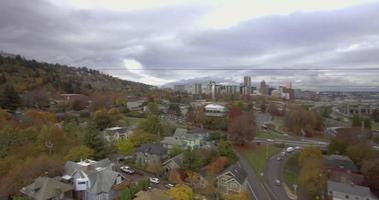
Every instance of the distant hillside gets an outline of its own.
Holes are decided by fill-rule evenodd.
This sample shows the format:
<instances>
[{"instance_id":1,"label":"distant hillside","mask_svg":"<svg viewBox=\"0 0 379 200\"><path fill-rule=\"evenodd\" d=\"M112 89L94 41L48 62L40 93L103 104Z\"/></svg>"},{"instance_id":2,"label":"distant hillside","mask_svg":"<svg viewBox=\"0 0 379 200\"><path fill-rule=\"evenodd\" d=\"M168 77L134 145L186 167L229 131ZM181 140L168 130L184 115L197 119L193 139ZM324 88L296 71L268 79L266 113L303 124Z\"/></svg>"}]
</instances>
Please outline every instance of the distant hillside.
<instances>
[{"instance_id":1,"label":"distant hillside","mask_svg":"<svg viewBox=\"0 0 379 200\"><path fill-rule=\"evenodd\" d=\"M37 89L44 89L52 93L73 93L90 94L96 92L112 92L123 91L130 95L143 95L151 86L145 84L123 80L107 75L95 70L84 67L73 67L57 64L51 64L42 62L38 62L34 60L27 60L18 55L15 55L0 53L0 85L6 83L10 83L15 87L18 92L22 93L26 91Z\"/></svg>"}]
</instances>

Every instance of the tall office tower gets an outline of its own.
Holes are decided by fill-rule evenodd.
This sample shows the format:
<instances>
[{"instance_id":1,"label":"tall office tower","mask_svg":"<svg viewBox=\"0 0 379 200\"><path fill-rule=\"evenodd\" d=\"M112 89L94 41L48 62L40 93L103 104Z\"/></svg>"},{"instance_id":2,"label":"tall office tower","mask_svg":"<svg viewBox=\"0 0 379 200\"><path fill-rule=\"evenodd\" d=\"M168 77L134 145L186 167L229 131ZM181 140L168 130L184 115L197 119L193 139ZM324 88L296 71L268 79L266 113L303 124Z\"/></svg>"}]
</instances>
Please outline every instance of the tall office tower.
<instances>
[{"instance_id":1,"label":"tall office tower","mask_svg":"<svg viewBox=\"0 0 379 200\"><path fill-rule=\"evenodd\" d=\"M249 76L244 76L244 82L243 95L250 95L251 93L251 77Z\"/></svg>"},{"instance_id":2,"label":"tall office tower","mask_svg":"<svg viewBox=\"0 0 379 200\"><path fill-rule=\"evenodd\" d=\"M269 89L269 88L265 81L263 80L262 82L261 80L259 92L263 95L268 95Z\"/></svg>"},{"instance_id":3,"label":"tall office tower","mask_svg":"<svg viewBox=\"0 0 379 200\"><path fill-rule=\"evenodd\" d=\"M197 94L198 95L202 94L202 84L198 83L194 83L196 84L193 84L192 89L192 94Z\"/></svg>"},{"instance_id":4,"label":"tall office tower","mask_svg":"<svg viewBox=\"0 0 379 200\"><path fill-rule=\"evenodd\" d=\"M216 82L214 81L210 81L209 86L212 98L212 101L216 101Z\"/></svg>"}]
</instances>

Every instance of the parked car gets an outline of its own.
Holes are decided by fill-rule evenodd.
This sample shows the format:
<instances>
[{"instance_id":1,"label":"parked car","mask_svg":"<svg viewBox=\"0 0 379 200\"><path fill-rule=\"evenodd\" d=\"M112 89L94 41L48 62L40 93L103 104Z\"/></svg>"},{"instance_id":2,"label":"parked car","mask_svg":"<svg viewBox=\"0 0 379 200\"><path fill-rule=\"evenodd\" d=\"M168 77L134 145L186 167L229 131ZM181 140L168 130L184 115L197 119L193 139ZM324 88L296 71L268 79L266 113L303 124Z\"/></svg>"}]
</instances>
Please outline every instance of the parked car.
<instances>
[{"instance_id":1,"label":"parked car","mask_svg":"<svg viewBox=\"0 0 379 200\"><path fill-rule=\"evenodd\" d=\"M296 150L300 150L302 148L300 146L296 146L295 149Z\"/></svg>"},{"instance_id":2,"label":"parked car","mask_svg":"<svg viewBox=\"0 0 379 200\"><path fill-rule=\"evenodd\" d=\"M165 187L169 189L173 187L174 187L174 185L170 183L166 184Z\"/></svg>"},{"instance_id":3,"label":"parked car","mask_svg":"<svg viewBox=\"0 0 379 200\"><path fill-rule=\"evenodd\" d=\"M292 147L288 147L286 150L287 153L289 153L293 151L295 149Z\"/></svg>"},{"instance_id":4,"label":"parked car","mask_svg":"<svg viewBox=\"0 0 379 200\"><path fill-rule=\"evenodd\" d=\"M286 154L285 150L284 152L283 150L281 153L281 156L285 156Z\"/></svg>"},{"instance_id":5,"label":"parked car","mask_svg":"<svg viewBox=\"0 0 379 200\"><path fill-rule=\"evenodd\" d=\"M272 139L267 139L267 142L274 142L274 140Z\"/></svg>"},{"instance_id":6,"label":"parked car","mask_svg":"<svg viewBox=\"0 0 379 200\"><path fill-rule=\"evenodd\" d=\"M128 174L134 174L135 172L135 170L134 170L128 166L122 166L121 165L120 170Z\"/></svg>"},{"instance_id":7,"label":"parked car","mask_svg":"<svg viewBox=\"0 0 379 200\"><path fill-rule=\"evenodd\" d=\"M154 177L150 177L149 179L151 183L158 184L160 183L160 180L159 179Z\"/></svg>"},{"instance_id":8,"label":"parked car","mask_svg":"<svg viewBox=\"0 0 379 200\"><path fill-rule=\"evenodd\" d=\"M281 161L282 159L279 155L277 158L277 161Z\"/></svg>"},{"instance_id":9,"label":"parked car","mask_svg":"<svg viewBox=\"0 0 379 200\"><path fill-rule=\"evenodd\" d=\"M281 181L278 179L276 179L275 182L276 185L279 186L281 185Z\"/></svg>"}]
</instances>

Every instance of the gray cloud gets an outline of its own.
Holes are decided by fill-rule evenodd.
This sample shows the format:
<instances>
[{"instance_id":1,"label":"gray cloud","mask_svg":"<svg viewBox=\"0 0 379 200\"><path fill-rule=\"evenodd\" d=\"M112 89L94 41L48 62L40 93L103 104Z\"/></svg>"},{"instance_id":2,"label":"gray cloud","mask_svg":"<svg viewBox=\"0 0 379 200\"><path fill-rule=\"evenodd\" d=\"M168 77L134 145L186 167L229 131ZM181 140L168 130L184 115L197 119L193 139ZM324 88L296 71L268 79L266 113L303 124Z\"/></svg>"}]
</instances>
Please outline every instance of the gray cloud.
<instances>
[{"instance_id":1,"label":"gray cloud","mask_svg":"<svg viewBox=\"0 0 379 200\"><path fill-rule=\"evenodd\" d=\"M241 82L243 75L252 75L255 80L265 79L275 84L293 80L295 86L307 88L326 88L332 85L342 87L365 86L378 87L379 83L377 79L379 71L349 70L332 71L329 69L350 68L378 67L379 59L379 20L379 2L330 11L308 12L299 12L286 15L278 15L255 18L225 29L211 29L197 25L207 13L207 6L175 6L133 11L113 11L102 9L87 10L58 5L42 0L29 1L13 0L2 0L0 4L0 49L13 53L21 54L29 58L78 66L89 66L122 78L145 81L141 77L156 77L165 80L183 80L187 82L214 79L220 82ZM124 59L136 60L143 65L143 70L127 70L124 65ZM240 69L263 68L279 70L211 70L216 68ZM321 68L330 70L284 70L290 68ZM196 70L193 69L205 68L210 70ZM174 70L158 70L170 68Z\"/></svg>"}]
</instances>

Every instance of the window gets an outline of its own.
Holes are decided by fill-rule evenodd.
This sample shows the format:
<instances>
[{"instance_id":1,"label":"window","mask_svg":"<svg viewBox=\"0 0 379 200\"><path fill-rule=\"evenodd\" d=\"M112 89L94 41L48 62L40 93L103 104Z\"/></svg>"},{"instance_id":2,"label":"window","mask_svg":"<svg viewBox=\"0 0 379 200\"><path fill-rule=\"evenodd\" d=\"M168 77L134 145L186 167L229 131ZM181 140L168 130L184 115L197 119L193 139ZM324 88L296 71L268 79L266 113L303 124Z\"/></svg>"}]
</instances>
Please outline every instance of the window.
<instances>
[{"instance_id":1,"label":"window","mask_svg":"<svg viewBox=\"0 0 379 200\"><path fill-rule=\"evenodd\" d=\"M86 182L78 182L79 186L80 185L86 184Z\"/></svg>"}]
</instances>

